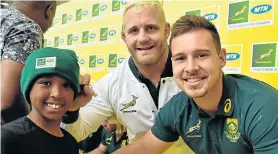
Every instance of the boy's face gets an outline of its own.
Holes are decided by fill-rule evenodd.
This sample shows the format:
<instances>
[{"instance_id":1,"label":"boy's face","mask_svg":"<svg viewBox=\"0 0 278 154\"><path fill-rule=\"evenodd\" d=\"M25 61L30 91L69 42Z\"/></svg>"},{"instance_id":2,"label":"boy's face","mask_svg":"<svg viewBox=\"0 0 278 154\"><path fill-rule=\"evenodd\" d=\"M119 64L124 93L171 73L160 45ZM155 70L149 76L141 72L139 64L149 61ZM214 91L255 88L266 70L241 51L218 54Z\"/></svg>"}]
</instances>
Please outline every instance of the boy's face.
<instances>
[{"instance_id":1,"label":"boy's face","mask_svg":"<svg viewBox=\"0 0 278 154\"><path fill-rule=\"evenodd\" d=\"M209 91L213 91L213 88L217 86L223 80L220 80L222 72L221 69L225 66L226 60L226 53L225 49L221 49L221 51L218 51L214 42L212 35L208 31L203 29L199 29L188 32L176 37L172 41L171 49L172 53L173 74L177 84L187 95L193 98L201 98L205 96Z\"/></svg>"},{"instance_id":2,"label":"boy's face","mask_svg":"<svg viewBox=\"0 0 278 154\"><path fill-rule=\"evenodd\" d=\"M73 102L74 98L74 92L69 82L62 78L58 76L44 76L39 78L38 78L34 83L30 93L30 99L34 112L36 112L38 117L39 116L42 118L55 121L57 120L61 120L63 115L68 109Z\"/></svg>"}]
</instances>

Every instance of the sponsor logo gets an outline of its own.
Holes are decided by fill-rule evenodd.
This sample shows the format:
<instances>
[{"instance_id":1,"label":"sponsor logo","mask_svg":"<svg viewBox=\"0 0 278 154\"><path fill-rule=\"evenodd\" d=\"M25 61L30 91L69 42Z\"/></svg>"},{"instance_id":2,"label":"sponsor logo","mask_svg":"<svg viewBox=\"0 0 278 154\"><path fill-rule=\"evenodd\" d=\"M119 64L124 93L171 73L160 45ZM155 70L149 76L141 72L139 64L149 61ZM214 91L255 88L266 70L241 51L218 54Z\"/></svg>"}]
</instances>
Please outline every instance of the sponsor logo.
<instances>
[{"instance_id":1,"label":"sponsor logo","mask_svg":"<svg viewBox=\"0 0 278 154\"><path fill-rule=\"evenodd\" d=\"M67 45L72 45L73 35L74 34L68 34L67 39Z\"/></svg>"},{"instance_id":2,"label":"sponsor logo","mask_svg":"<svg viewBox=\"0 0 278 154\"><path fill-rule=\"evenodd\" d=\"M80 59L79 63L81 64L85 64L85 60L84 59Z\"/></svg>"},{"instance_id":3,"label":"sponsor logo","mask_svg":"<svg viewBox=\"0 0 278 154\"><path fill-rule=\"evenodd\" d=\"M82 18L82 9L78 9L77 11L76 9L76 21L83 19Z\"/></svg>"},{"instance_id":4,"label":"sponsor logo","mask_svg":"<svg viewBox=\"0 0 278 154\"><path fill-rule=\"evenodd\" d=\"M67 22L67 14L63 14L62 17L62 24L66 24Z\"/></svg>"},{"instance_id":5,"label":"sponsor logo","mask_svg":"<svg viewBox=\"0 0 278 154\"><path fill-rule=\"evenodd\" d=\"M226 54L226 60L231 61L236 60L240 58L240 54L234 52L230 52Z\"/></svg>"},{"instance_id":6,"label":"sponsor logo","mask_svg":"<svg viewBox=\"0 0 278 154\"><path fill-rule=\"evenodd\" d=\"M96 55L93 55L89 57L89 67L96 67Z\"/></svg>"},{"instance_id":7,"label":"sponsor logo","mask_svg":"<svg viewBox=\"0 0 278 154\"><path fill-rule=\"evenodd\" d=\"M56 65L56 57L45 57L43 58L37 58L36 60L36 64L35 68L37 69L44 68L48 68L55 67Z\"/></svg>"},{"instance_id":8,"label":"sponsor logo","mask_svg":"<svg viewBox=\"0 0 278 154\"><path fill-rule=\"evenodd\" d=\"M67 19L70 20L72 19L72 15L69 15Z\"/></svg>"},{"instance_id":9,"label":"sponsor logo","mask_svg":"<svg viewBox=\"0 0 278 154\"><path fill-rule=\"evenodd\" d=\"M55 37L54 40L54 47L58 47L59 45L59 37Z\"/></svg>"},{"instance_id":10,"label":"sponsor logo","mask_svg":"<svg viewBox=\"0 0 278 154\"><path fill-rule=\"evenodd\" d=\"M91 38L95 38L96 36L97 35L93 33L88 36Z\"/></svg>"},{"instance_id":11,"label":"sponsor logo","mask_svg":"<svg viewBox=\"0 0 278 154\"><path fill-rule=\"evenodd\" d=\"M117 65L117 54L109 54L109 60L108 67L116 67Z\"/></svg>"},{"instance_id":12,"label":"sponsor logo","mask_svg":"<svg viewBox=\"0 0 278 154\"><path fill-rule=\"evenodd\" d=\"M104 27L106 28L101 28L100 33L100 41L106 41L107 40L108 28L109 27Z\"/></svg>"},{"instance_id":13,"label":"sponsor logo","mask_svg":"<svg viewBox=\"0 0 278 154\"><path fill-rule=\"evenodd\" d=\"M116 30L111 30L110 32L109 30L109 35L112 36L116 34Z\"/></svg>"},{"instance_id":14,"label":"sponsor logo","mask_svg":"<svg viewBox=\"0 0 278 154\"><path fill-rule=\"evenodd\" d=\"M270 5L259 5L254 7L251 9L251 12L254 14L262 14L267 12L271 10L272 8L272 6Z\"/></svg>"},{"instance_id":15,"label":"sponsor logo","mask_svg":"<svg viewBox=\"0 0 278 154\"><path fill-rule=\"evenodd\" d=\"M112 3L112 11L119 11L120 9L120 4L121 6L120 0L113 0Z\"/></svg>"},{"instance_id":16,"label":"sponsor logo","mask_svg":"<svg viewBox=\"0 0 278 154\"><path fill-rule=\"evenodd\" d=\"M227 99L224 104L225 104L224 109L225 114L226 113L230 112L230 111L232 107L232 103L231 99Z\"/></svg>"},{"instance_id":17,"label":"sponsor logo","mask_svg":"<svg viewBox=\"0 0 278 154\"><path fill-rule=\"evenodd\" d=\"M107 5L104 5L100 7L100 10L103 11L107 9Z\"/></svg>"},{"instance_id":18,"label":"sponsor logo","mask_svg":"<svg viewBox=\"0 0 278 154\"><path fill-rule=\"evenodd\" d=\"M88 43L88 41L89 31L86 31L82 32L82 43Z\"/></svg>"},{"instance_id":19,"label":"sponsor logo","mask_svg":"<svg viewBox=\"0 0 278 154\"><path fill-rule=\"evenodd\" d=\"M208 13L210 14L205 14L204 17L205 18L210 21L217 19L218 15L215 13Z\"/></svg>"},{"instance_id":20,"label":"sponsor logo","mask_svg":"<svg viewBox=\"0 0 278 154\"><path fill-rule=\"evenodd\" d=\"M121 63L126 59L124 58L119 58L118 61L120 63Z\"/></svg>"},{"instance_id":21,"label":"sponsor logo","mask_svg":"<svg viewBox=\"0 0 278 154\"><path fill-rule=\"evenodd\" d=\"M78 36L74 36L73 39L75 41L76 41L80 38Z\"/></svg>"},{"instance_id":22,"label":"sponsor logo","mask_svg":"<svg viewBox=\"0 0 278 154\"><path fill-rule=\"evenodd\" d=\"M83 11L83 15L87 15L88 13L87 9L86 11Z\"/></svg>"},{"instance_id":23,"label":"sponsor logo","mask_svg":"<svg viewBox=\"0 0 278 154\"><path fill-rule=\"evenodd\" d=\"M102 64L104 61L104 59L98 59L97 62L98 64Z\"/></svg>"},{"instance_id":24,"label":"sponsor logo","mask_svg":"<svg viewBox=\"0 0 278 154\"><path fill-rule=\"evenodd\" d=\"M92 17L98 16L99 14L99 3L95 4L94 4L92 8Z\"/></svg>"}]
</instances>

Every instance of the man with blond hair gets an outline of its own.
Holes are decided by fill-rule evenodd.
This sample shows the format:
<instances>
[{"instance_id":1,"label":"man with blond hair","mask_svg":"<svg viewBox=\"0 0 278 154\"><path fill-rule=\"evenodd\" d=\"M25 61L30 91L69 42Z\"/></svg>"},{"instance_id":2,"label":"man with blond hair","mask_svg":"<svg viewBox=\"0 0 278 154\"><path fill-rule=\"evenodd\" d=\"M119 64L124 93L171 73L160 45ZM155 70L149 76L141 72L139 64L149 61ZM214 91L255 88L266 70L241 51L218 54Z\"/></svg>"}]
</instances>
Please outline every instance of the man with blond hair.
<instances>
[{"instance_id":1,"label":"man with blond hair","mask_svg":"<svg viewBox=\"0 0 278 154\"><path fill-rule=\"evenodd\" d=\"M156 116L161 108L169 101L171 97L178 93L180 90L174 81L172 71L171 56L167 41L170 31L170 25L166 21L164 12L161 3L157 1L138 1L129 4L123 14L123 25L122 38L126 44L131 56L114 71L108 74L94 84L93 89L97 95L87 104L85 102L76 102L77 105L70 110L73 112L68 112L64 119L64 128L68 131L78 140L84 139L91 133L95 131L108 116L111 122L117 121L127 128L127 133L131 144L140 138L151 128L155 121ZM181 148L175 148L175 152L168 153L184 153L187 148L182 142ZM82 104L86 104L85 106L81 108ZM86 99L86 92L84 94Z\"/></svg>"}]
</instances>

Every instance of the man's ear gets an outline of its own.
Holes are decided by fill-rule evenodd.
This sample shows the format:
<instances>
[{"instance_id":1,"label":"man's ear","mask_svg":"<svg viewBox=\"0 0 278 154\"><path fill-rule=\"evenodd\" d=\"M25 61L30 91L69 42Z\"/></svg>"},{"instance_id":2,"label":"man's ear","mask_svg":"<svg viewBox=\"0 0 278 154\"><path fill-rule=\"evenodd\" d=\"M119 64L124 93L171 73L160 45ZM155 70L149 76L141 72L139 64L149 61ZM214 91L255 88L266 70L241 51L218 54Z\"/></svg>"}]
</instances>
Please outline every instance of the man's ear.
<instances>
[{"instance_id":1,"label":"man's ear","mask_svg":"<svg viewBox=\"0 0 278 154\"><path fill-rule=\"evenodd\" d=\"M121 37L124 42L126 42L126 36L124 32L124 30L122 30L121 33Z\"/></svg>"},{"instance_id":2,"label":"man's ear","mask_svg":"<svg viewBox=\"0 0 278 154\"><path fill-rule=\"evenodd\" d=\"M165 25L165 37L167 40L170 34L170 25L171 24L167 23Z\"/></svg>"},{"instance_id":3,"label":"man's ear","mask_svg":"<svg viewBox=\"0 0 278 154\"><path fill-rule=\"evenodd\" d=\"M226 49L225 48L221 48L219 55L220 61L220 67L223 68L225 66L226 62Z\"/></svg>"},{"instance_id":4,"label":"man's ear","mask_svg":"<svg viewBox=\"0 0 278 154\"><path fill-rule=\"evenodd\" d=\"M54 11L55 8L51 5L50 4L46 6L44 14L46 19L49 20L50 20L52 16L54 16L55 9Z\"/></svg>"}]
</instances>

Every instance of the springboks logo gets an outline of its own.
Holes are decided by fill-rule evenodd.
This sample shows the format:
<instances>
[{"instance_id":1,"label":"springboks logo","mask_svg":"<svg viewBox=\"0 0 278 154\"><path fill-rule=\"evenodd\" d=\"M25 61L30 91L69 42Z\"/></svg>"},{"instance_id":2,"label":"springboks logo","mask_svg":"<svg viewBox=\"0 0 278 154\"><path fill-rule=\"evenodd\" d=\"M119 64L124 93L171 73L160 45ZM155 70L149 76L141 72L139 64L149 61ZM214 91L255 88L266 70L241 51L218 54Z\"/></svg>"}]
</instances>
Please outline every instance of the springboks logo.
<instances>
[{"instance_id":1,"label":"springboks logo","mask_svg":"<svg viewBox=\"0 0 278 154\"><path fill-rule=\"evenodd\" d=\"M124 106L120 111L122 111L130 107L135 105L136 103L136 99L138 99L138 97L137 97L133 95L132 94L132 99L133 97L132 101L129 102L125 104L121 104Z\"/></svg>"}]
</instances>

